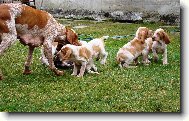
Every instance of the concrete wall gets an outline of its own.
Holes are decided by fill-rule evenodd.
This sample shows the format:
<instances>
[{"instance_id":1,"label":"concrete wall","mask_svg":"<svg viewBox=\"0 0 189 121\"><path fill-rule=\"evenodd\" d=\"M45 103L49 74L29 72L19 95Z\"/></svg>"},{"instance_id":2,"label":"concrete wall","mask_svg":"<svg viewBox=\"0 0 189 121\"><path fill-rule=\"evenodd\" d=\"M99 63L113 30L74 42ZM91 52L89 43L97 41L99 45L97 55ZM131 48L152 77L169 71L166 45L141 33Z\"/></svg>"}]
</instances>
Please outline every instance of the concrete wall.
<instances>
[{"instance_id":1,"label":"concrete wall","mask_svg":"<svg viewBox=\"0 0 189 121\"><path fill-rule=\"evenodd\" d=\"M86 10L95 11L97 12L102 10L103 11L111 12L116 11L127 11L146 12L155 12L160 14L161 15L166 14L170 14L174 13L175 15L179 15L180 13L180 0L41 0L36 0L36 4L39 9L41 5L41 2L43 1L42 6L42 7L49 8L62 8L65 10L77 9L78 10Z\"/></svg>"}]
</instances>

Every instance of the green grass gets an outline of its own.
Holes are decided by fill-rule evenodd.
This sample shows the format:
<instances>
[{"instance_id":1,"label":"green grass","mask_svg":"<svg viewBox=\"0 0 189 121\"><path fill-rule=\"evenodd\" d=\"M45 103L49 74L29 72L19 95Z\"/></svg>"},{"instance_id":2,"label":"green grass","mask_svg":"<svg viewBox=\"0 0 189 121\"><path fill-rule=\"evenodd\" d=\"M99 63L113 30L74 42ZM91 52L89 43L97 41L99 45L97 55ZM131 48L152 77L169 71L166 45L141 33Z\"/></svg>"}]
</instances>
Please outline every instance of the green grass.
<instances>
[{"instance_id":1,"label":"green grass","mask_svg":"<svg viewBox=\"0 0 189 121\"><path fill-rule=\"evenodd\" d=\"M39 56L40 58L40 50L39 48L34 51L33 63L31 67L34 72L30 75L23 75L22 73L28 49L27 47L20 44L19 42L6 51L4 55L0 57L0 67L4 76L4 80L0 81L0 111L3 112L180 112L181 101L180 90L180 33L171 33L173 28L167 29L171 39L171 42L168 46L168 60L169 64L165 66L163 65L161 60L157 63L153 63L148 66L145 66L141 64L136 68L130 69L120 69L115 61L115 57L118 50L121 47L131 39L134 38L131 36L125 39L115 40L111 38L105 41L106 49L109 53L107 60L107 64L104 66L99 64L99 62L95 62L100 73L99 75L89 74L85 74L83 78L79 78L71 76L72 70L70 69L64 70L65 74L62 76L57 77L50 70L40 63ZM100 37L104 35L114 36L115 35L123 35L134 34L139 26L145 26L153 30L159 28L160 24L138 24L116 23L108 22L96 23L92 21L68 21L69 26L84 25L88 25L89 27L82 29L76 29L76 33L89 35L90 34L94 37Z\"/></svg>"}]
</instances>

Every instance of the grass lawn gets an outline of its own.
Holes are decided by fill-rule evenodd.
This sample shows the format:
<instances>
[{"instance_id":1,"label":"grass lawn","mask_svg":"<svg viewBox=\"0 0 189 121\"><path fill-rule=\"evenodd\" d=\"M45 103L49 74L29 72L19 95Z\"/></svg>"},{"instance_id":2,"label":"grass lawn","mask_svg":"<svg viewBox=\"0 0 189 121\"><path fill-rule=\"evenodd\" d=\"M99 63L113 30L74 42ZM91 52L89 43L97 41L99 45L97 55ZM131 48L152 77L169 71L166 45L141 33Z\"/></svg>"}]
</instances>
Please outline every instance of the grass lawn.
<instances>
[{"instance_id":1,"label":"grass lawn","mask_svg":"<svg viewBox=\"0 0 189 121\"><path fill-rule=\"evenodd\" d=\"M107 59L107 63L104 67L97 60L96 64L100 73L99 75L90 74L86 73L83 78L79 78L71 76L72 70L70 69L64 70L65 74L59 77L55 76L48 68L41 64L39 59L40 55L40 48L36 49L34 52L33 62L31 68L34 72L30 75L23 75L22 73L27 54L28 48L17 42L15 45L8 49L4 55L0 57L0 67L4 76L4 80L0 81L0 111L3 112L181 112L180 73L180 32L174 32L175 27L164 27L170 36L171 42L168 46L168 65L164 66L161 60L157 63L153 63L148 66L145 66L141 64L136 68L130 69L120 69L115 61L115 57L118 50L121 47L134 37L130 35L128 38L118 39L114 39L110 38L105 41L106 49L109 54ZM104 22L82 21L61 21L66 25L72 26L85 25L89 27L81 29L75 29L76 33L93 36L94 38L103 36L104 35L108 35L111 37L117 35L125 35L134 34L139 26L145 26L153 30L155 30L163 25L157 23L151 24L134 24L122 23ZM161 55L159 59L162 59Z\"/></svg>"}]
</instances>

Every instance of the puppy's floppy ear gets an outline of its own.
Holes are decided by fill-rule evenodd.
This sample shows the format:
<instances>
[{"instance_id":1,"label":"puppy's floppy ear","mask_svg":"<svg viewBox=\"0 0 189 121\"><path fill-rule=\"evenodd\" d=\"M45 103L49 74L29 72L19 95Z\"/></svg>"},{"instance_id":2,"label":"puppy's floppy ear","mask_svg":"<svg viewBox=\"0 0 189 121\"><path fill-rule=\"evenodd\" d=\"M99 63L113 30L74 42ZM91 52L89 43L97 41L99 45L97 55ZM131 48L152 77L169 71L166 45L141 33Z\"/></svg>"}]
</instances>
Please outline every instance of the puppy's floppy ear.
<instances>
[{"instance_id":1,"label":"puppy's floppy ear","mask_svg":"<svg viewBox=\"0 0 189 121\"><path fill-rule=\"evenodd\" d=\"M71 56L72 52L72 50L68 47L66 47L61 50L61 51L63 55L63 59L66 60Z\"/></svg>"},{"instance_id":2,"label":"puppy's floppy ear","mask_svg":"<svg viewBox=\"0 0 189 121\"><path fill-rule=\"evenodd\" d=\"M148 35L147 36L148 32L146 31L142 31L141 30L139 39L142 45L143 44L145 43L145 39L146 39Z\"/></svg>"},{"instance_id":3,"label":"puppy's floppy ear","mask_svg":"<svg viewBox=\"0 0 189 121\"><path fill-rule=\"evenodd\" d=\"M165 32L163 32L163 39L165 42L165 44L169 44L170 42L170 40L168 34Z\"/></svg>"}]
</instances>

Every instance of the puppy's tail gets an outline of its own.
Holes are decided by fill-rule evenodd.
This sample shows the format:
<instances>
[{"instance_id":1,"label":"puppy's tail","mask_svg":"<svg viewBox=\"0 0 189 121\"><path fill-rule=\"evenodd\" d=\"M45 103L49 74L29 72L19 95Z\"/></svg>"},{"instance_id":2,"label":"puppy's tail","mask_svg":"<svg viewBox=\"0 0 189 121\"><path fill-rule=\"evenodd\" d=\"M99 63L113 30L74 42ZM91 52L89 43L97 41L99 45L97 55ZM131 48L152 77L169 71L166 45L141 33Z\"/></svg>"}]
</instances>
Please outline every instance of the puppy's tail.
<instances>
[{"instance_id":1,"label":"puppy's tail","mask_svg":"<svg viewBox=\"0 0 189 121\"><path fill-rule=\"evenodd\" d=\"M110 37L108 36L104 36L100 38L103 40L103 41L108 39Z\"/></svg>"}]
</instances>

